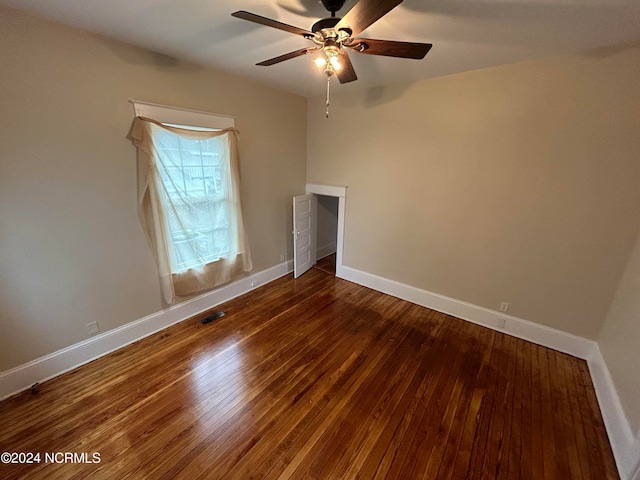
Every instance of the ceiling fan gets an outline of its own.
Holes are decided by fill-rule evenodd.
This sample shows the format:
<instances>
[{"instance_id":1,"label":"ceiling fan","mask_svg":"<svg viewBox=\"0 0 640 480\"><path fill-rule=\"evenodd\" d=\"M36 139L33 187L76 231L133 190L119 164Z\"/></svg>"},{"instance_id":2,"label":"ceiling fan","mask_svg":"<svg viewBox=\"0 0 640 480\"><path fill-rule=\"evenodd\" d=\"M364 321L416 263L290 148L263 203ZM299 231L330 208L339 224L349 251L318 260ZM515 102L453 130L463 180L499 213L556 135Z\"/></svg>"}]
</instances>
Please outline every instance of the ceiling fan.
<instances>
[{"instance_id":1,"label":"ceiling fan","mask_svg":"<svg viewBox=\"0 0 640 480\"><path fill-rule=\"evenodd\" d=\"M433 44L358 38L359 34L398 5L404 0L360 0L342 17L336 17L336 12L343 7L345 0L321 0L324 7L331 13L330 17L321 19L314 24L309 31L245 11L239 11L231 14L235 17L295 34L313 42L313 46L301 49L260 62L257 66L269 66L310 53L320 52L325 55L316 59L316 63L325 67L325 73L329 79L334 73L342 85L358 79L347 52L349 50L364 54L415 59L423 59Z\"/></svg>"}]
</instances>

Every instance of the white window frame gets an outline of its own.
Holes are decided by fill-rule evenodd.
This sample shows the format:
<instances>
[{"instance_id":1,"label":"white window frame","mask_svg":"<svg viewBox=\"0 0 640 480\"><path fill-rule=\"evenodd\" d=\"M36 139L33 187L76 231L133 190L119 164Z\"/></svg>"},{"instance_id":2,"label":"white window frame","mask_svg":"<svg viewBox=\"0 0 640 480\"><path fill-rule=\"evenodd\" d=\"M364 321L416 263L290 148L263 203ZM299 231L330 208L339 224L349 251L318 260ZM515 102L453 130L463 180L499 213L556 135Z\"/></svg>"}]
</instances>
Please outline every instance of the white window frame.
<instances>
[{"instance_id":1,"label":"white window frame","mask_svg":"<svg viewBox=\"0 0 640 480\"><path fill-rule=\"evenodd\" d=\"M221 130L227 128L235 128L235 117L226 115L216 114L201 111L151 103L134 100L129 100L133 105L135 116L149 118L169 126L198 127L205 129Z\"/></svg>"},{"instance_id":2,"label":"white window frame","mask_svg":"<svg viewBox=\"0 0 640 480\"><path fill-rule=\"evenodd\" d=\"M187 129L200 130L222 130L226 128L235 128L235 117L176 107L134 100L130 100L134 109L135 116L152 119L165 125L170 126ZM173 265L174 258L170 263Z\"/></svg>"}]
</instances>

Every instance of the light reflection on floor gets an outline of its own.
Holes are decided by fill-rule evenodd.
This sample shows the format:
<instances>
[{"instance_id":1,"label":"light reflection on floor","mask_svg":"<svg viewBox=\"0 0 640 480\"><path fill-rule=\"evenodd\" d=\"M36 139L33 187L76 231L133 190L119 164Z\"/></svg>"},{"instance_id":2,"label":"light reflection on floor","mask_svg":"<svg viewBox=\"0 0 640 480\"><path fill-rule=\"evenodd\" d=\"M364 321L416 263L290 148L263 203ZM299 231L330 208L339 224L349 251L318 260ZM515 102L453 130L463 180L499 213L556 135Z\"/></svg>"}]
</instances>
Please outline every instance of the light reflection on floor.
<instances>
[{"instance_id":1,"label":"light reflection on floor","mask_svg":"<svg viewBox=\"0 0 640 480\"><path fill-rule=\"evenodd\" d=\"M217 346L215 353L210 356L202 356L194 361L191 366L190 385L196 395L206 394L210 395L223 394L240 400L244 398L246 384L245 380L244 359L242 344L238 339L228 339L222 344Z\"/></svg>"}]
</instances>

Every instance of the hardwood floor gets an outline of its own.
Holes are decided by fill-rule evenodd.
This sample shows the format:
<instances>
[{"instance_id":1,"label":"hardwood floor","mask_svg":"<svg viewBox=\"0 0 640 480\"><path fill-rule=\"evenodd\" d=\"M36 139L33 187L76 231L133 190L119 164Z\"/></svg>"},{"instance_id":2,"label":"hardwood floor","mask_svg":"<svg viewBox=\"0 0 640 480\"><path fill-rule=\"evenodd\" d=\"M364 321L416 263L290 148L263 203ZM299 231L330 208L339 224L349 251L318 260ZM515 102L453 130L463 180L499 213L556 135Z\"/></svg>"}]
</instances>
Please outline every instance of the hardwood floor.
<instances>
[{"instance_id":1,"label":"hardwood floor","mask_svg":"<svg viewBox=\"0 0 640 480\"><path fill-rule=\"evenodd\" d=\"M299 279L283 278L223 305L226 316L205 326L196 318L174 326L41 385L38 394L26 392L0 403L0 452L41 452L41 464L0 466L0 478L119 479L379 478L400 479L597 479L618 478L587 366L584 361L390 297L312 269ZM85 453L91 461L98 452L100 463L45 463L45 452Z\"/></svg>"},{"instance_id":2,"label":"hardwood floor","mask_svg":"<svg viewBox=\"0 0 640 480\"><path fill-rule=\"evenodd\" d=\"M336 272L336 254L334 253L329 255L317 261L318 262L312 266L315 268L335 276Z\"/></svg>"}]
</instances>

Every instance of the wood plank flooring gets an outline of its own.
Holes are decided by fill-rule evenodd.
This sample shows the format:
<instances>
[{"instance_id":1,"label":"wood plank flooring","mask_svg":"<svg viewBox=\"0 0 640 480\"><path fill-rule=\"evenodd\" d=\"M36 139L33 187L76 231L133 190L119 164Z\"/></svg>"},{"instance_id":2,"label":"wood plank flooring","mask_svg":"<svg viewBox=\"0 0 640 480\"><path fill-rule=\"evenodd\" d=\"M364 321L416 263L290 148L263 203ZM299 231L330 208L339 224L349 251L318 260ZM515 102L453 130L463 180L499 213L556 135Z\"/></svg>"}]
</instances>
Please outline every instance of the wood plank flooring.
<instances>
[{"instance_id":1,"label":"wood plank flooring","mask_svg":"<svg viewBox=\"0 0 640 480\"><path fill-rule=\"evenodd\" d=\"M227 316L204 326L195 317L41 385L39 393L25 392L0 403L0 452L41 452L41 463L27 465L0 464L0 478L98 479L344 479L614 479L618 476L585 361L390 297L312 269L299 279L283 278L221 306ZM99 453L99 463L45 463L45 453L75 452L80 460L94 460L93 453Z\"/></svg>"},{"instance_id":2,"label":"wood plank flooring","mask_svg":"<svg viewBox=\"0 0 640 480\"><path fill-rule=\"evenodd\" d=\"M336 253L332 254L328 255L317 261L318 262L312 266L315 268L335 276L336 270Z\"/></svg>"}]
</instances>

